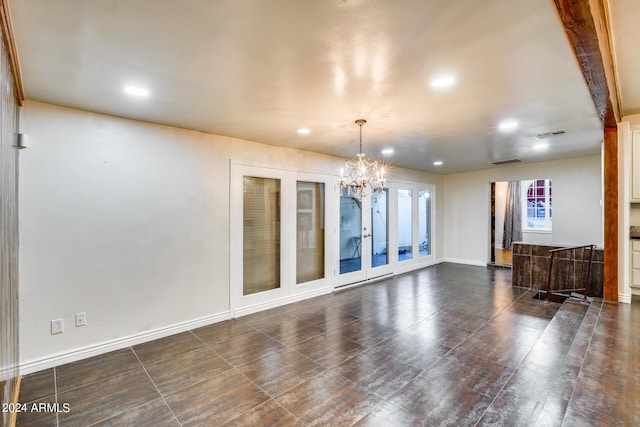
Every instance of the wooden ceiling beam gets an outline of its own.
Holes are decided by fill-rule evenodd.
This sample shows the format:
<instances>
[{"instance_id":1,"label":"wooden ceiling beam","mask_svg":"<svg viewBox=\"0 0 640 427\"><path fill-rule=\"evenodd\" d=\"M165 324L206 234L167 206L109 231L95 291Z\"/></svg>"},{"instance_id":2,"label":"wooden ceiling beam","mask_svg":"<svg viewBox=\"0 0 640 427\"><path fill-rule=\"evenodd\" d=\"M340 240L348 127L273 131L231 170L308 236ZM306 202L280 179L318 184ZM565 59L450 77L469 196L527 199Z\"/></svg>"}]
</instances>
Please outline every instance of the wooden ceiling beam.
<instances>
[{"instance_id":1,"label":"wooden ceiling beam","mask_svg":"<svg viewBox=\"0 0 640 427\"><path fill-rule=\"evenodd\" d=\"M609 2L608 0L589 0L590 9L594 22L598 41L603 63L606 80L609 91L609 97L611 101L616 122L622 122L623 113L620 89L617 74L615 67L615 57L613 49Z\"/></svg>"},{"instance_id":2,"label":"wooden ceiling beam","mask_svg":"<svg viewBox=\"0 0 640 427\"><path fill-rule=\"evenodd\" d=\"M598 114L604 126L603 138L604 212L604 279L603 288L605 301L618 302L618 250L619 246L618 235L619 214L618 209L619 196L618 191L618 148L617 123L621 117L618 87L616 81L608 21L608 9L603 2L608 0L554 0L555 7L589 90Z\"/></svg>"},{"instance_id":3,"label":"wooden ceiling beam","mask_svg":"<svg viewBox=\"0 0 640 427\"><path fill-rule=\"evenodd\" d=\"M601 0L554 0L555 7L570 44L573 50L591 95L597 111L605 127L616 127L619 117L619 103L617 99L617 88L611 52L611 46L608 31L607 10ZM610 94L614 94L615 102L612 103ZM594 22L594 15L597 19L598 25Z\"/></svg>"},{"instance_id":4,"label":"wooden ceiling beam","mask_svg":"<svg viewBox=\"0 0 640 427\"><path fill-rule=\"evenodd\" d=\"M19 105L22 106L25 98L18 57L10 15L9 6L9 0L0 0L0 23L4 44L8 55L10 68L13 75L16 99Z\"/></svg>"}]
</instances>

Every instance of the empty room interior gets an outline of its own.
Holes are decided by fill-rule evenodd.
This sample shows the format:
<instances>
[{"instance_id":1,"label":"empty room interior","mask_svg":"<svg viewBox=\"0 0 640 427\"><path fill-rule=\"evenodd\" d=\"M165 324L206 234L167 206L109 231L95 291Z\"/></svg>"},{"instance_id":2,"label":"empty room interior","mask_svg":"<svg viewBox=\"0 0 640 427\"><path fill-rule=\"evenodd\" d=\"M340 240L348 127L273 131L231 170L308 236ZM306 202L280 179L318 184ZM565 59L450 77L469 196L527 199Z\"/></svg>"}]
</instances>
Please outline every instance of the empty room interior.
<instances>
[{"instance_id":1,"label":"empty room interior","mask_svg":"<svg viewBox=\"0 0 640 427\"><path fill-rule=\"evenodd\" d=\"M0 58L0 381L2 426L311 426L640 425L640 184L640 49L636 41L640 4L631 0L551 1L345 0L307 1L0 0L2 38Z\"/></svg>"}]
</instances>

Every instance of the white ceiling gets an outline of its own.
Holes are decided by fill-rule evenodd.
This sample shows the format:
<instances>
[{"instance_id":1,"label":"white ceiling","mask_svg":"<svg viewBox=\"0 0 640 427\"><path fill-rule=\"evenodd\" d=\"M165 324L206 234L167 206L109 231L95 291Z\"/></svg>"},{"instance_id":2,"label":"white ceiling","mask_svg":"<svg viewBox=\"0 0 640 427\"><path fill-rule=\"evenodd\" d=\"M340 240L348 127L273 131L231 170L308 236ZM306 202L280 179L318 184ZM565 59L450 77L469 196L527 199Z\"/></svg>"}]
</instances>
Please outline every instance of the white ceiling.
<instances>
[{"instance_id":1,"label":"white ceiling","mask_svg":"<svg viewBox=\"0 0 640 427\"><path fill-rule=\"evenodd\" d=\"M125 117L265 143L349 157L358 152L356 118L368 120L363 129L364 152L380 159L380 149L393 146L395 154L387 159L392 165L439 173L450 173L493 167L489 162L514 158L533 162L599 153L602 136L602 126L578 66L550 0L189 0L21 0L10 3L26 98ZM436 91L429 81L446 73L455 76L455 86ZM148 98L138 100L122 92L125 85L140 85L152 92ZM567 134L544 140L551 145L540 151L533 147L541 142L532 135L562 129ZM505 118L515 119L521 124L514 133L503 134L496 127ZM640 94L640 80L620 74L623 87ZM640 113L639 95L626 108ZM300 136L295 131L302 126L311 129L311 135ZM630 35L637 20L624 22ZM616 0L628 4L638 0ZM434 167L435 159L445 163Z\"/></svg>"}]
</instances>

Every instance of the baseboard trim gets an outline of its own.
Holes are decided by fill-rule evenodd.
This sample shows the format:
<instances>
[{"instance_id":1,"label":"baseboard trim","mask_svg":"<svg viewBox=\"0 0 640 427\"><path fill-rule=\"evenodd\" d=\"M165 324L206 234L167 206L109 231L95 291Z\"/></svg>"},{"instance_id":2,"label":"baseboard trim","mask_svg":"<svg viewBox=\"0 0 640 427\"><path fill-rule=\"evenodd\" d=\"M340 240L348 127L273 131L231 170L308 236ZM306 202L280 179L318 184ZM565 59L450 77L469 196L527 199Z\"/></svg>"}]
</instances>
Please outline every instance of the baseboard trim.
<instances>
[{"instance_id":1,"label":"baseboard trim","mask_svg":"<svg viewBox=\"0 0 640 427\"><path fill-rule=\"evenodd\" d=\"M20 364L20 373L24 375L68 363L128 347L161 338L200 327L227 320L231 318L229 310L221 313L170 325L165 327L134 334L88 346L83 347L30 360Z\"/></svg>"},{"instance_id":2,"label":"baseboard trim","mask_svg":"<svg viewBox=\"0 0 640 427\"><path fill-rule=\"evenodd\" d=\"M414 263L406 265L402 265L401 267L394 270L393 275L399 275L417 270L430 267L439 264L443 262L442 258L436 260L432 260L424 262Z\"/></svg>"},{"instance_id":3,"label":"baseboard trim","mask_svg":"<svg viewBox=\"0 0 640 427\"><path fill-rule=\"evenodd\" d=\"M477 266L486 267L488 263L484 262L475 260L471 260L452 258L444 258L443 261L449 263L461 264Z\"/></svg>"},{"instance_id":4,"label":"baseboard trim","mask_svg":"<svg viewBox=\"0 0 640 427\"><path fill-rule=\"evenodd\" d=\"M333 292L333 287L329 287L319 289L298 294L292 295L275 300L257 304L250 306L234 310L231 317L239 318L251 314L277 307L323 295Z\"/></svg>"},{"instance_id":5,"label":"baseboard trim","mask_svg":"<svg viewBox=\"0 0 640 427\"><path fill-rule=\"evenodd\" d=\"M619 294L618 300L620 301L618 302L630 304L632 299L632 296L628 294Z\"/></svg>"},{"instance_id":6,"label":"baseboard trim","mask_svg":"<svg viewBox=\"0 0 640 427\"><path fill-rule=\"evenodd\" d=\"M343 285L335 287L333 291L336 293L357 287L371 284L385 280L390 279L394 277L394 273L389 273L387 274L370 279L357 282Z\"/></svg>"}]
</instances>

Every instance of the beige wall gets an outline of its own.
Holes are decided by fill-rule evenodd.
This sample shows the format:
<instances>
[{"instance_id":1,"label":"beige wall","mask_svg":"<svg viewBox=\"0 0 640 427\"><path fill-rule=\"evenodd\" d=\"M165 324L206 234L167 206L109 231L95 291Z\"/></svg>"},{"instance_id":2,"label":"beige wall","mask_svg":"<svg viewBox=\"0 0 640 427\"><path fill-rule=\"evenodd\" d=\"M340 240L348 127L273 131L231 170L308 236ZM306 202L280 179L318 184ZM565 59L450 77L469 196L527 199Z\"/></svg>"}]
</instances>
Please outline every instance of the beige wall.
<instances>
[{"instance_id":1,"label":"beige wall","mask_svg":"<svg viewBox=\"0 0 640 427\"><path fill-rule=\"evenodd\" d=\"M444 212L445 217L444 254L445 259L482 265L489 261L490 243L489 237L490 229L490 182L543 178L553 180L553 229L550 243L566 245L595 244L602 247L601 164L599 155L557 161L508 166L472 172L447 175L444 178L445 201Z\"/></svg>"},{"instance_id":2,"label":"beige wall","mask_svg":"<svg viewBox=\"0 0 640 427\"><path fill-rule=\"evenodd\" d=\"M28 363L31 369L62 361L70 351L79 357L112 348L134 336L143 338L147 334L190 322L219 320L229 313L230 249L229 187L230 162L334 175L343 164L343 159L309 152L274 147L247 141L128 120L35 102L26 103L24 129L29 135L30 147L22 156L20 201L21 207L21 363ZM437 206L442 206L441 176L395 168L393 178L436 184ZM65 333L53 336L49 333L49 321L64 317ZM76 312L87 312L87 326L75 329L72 318ZM436 225L436 253L442 253L442 225ZM437 212L437 224L443 224L442 212Z\"/></svg>"}]
</instances>

